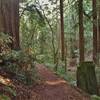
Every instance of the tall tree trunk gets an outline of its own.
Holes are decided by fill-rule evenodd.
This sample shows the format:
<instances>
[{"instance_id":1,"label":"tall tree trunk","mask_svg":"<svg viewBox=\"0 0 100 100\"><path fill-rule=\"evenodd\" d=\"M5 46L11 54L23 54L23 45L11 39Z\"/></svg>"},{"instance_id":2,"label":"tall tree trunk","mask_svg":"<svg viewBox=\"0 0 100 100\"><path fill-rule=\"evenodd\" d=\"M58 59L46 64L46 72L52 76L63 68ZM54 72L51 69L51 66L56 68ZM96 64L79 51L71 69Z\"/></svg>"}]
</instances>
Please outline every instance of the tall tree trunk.
<instances>
[{"instance_id":1,"label":"tall tree trunk","mask_svg":"<svg viewBox=\"0 0 100 100\"><path fill-rule=\"evenodd\" d=\"M97 63L97 13L96 4L96 0L92 0L93 12L93 59L94 63Z\"/></svg>"},{"instance_id":2,"label":"tall tree trunk","mask_svg":"<svg viewBox=\"0 0 100 100\"><path fill-rule=\"evenodd\" d=\"M80 62L83 62L84 60L84 32L83 19L83 0L79 0L79 46L80 58Z\"/></svg>"},{"instance_id":3,"label":"tall tree trunk","mask_svg":"<svg viewBox=\"0 0 100 100\"><path fill-rule=\"evenodd\" d=\"M15 49L19 49L20 48L19 35L19 0L12 0L12 9L13 9L12 11L13 13L12 12L13 16L12 14L13 18L12 28L14 26L12 33L13 33L13 37L15 37L15 42L14 40L13 46Z\"/></svg>"},{"instance_id":4,"label":"tall tree trunk","mask_svg":"<svg viewBox=\"0 0 100 100\"><path fill-rule=\"evenodd\" d=\"M61 22L61 48L62 58L62 62L64 59L65 55L65 51L64 38L64 23L63 10L63 0L60 0L60 16L61 20L60 18Z\"/></svg>"},{"instance_id":5,"label":"tall tree trunk","mask_svg":"<svg viewBox=\"0 0 100 100\"><path fill-rule=\"evenodd\" d=\"M19 49L20 48L19 43L19 0L0 0L0 32L8 33L14 38L12 46L13 49Z\"/></svg>"},{"instance_id":6,"label":"tall tree trunk","mask_svg":"<svg viewBox=\"0 0 100 100\"><path fill-rule=\"evenodd\" d=\"M98 52L100 55L100 0L98 0L97 4L99 5L97 5L98 11Z\"/></svg>"},{"instance_id":7,"label":"tall tree trunk","mask_svg":"<svg viewBox=\"0 0 100 100\"><path fill-rule=\"evenodd\" d=\"M97 43L98 41L97 46L97 63L99 67L100 65L100 0L97 0Z\"/></svg>"},{"instance_id":8,"label":"tall tree trunk","mask_svg":"<svg viewBox=\"0 0 100 100\"><path fill-rule=\"evenodd\" d=\"M98 32L99 38L98 41L99 39L98 44L98 50L100 54L100 4L99 6L99 13L98 26Z\"/></svg>"}]
</instances>

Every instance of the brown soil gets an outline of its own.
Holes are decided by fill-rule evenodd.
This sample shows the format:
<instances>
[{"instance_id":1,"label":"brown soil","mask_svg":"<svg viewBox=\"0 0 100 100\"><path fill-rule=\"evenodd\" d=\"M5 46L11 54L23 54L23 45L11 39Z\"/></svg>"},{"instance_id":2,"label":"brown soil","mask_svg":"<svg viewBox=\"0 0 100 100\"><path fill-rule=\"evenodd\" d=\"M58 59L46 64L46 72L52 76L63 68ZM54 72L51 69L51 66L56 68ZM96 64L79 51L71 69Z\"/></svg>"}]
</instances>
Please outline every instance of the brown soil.
<instances>
[{"instance_id":1,"label":"brown soil","mask_svg":"<svg viewBox=\"0 0 100 100\"><path fill-rule=\"evenodd\" d=\"M12 100L90 100L89 96L79 89L75 87L73 87L64 80L64 79L58 77L60 76L55 75L53 71L51 71L44 66L44 65L39 64L37 65L36 66L37 70L40 77L42 81L42 82L39 83L29 87L22 84L15 80L12 80L11 78L11 80L15 87L13 88L17 91L17 95L16 97L12 97ZM0 92L3 91L3 85L0 85ZM11 97L10 94L9 96ZM1 72L0 74L1 76ZM7 94L6 92L5 94Z\"/></svg>"},{"instance_id":2,"label":"brown soil","mask_svg":"<svg viewBox=\"0 0 100 100\"><path fill-rule=\"evenodd\" d=\"M45 67L43 66L45 65L37 65L37 69L41 78L42 78L43 82L42 86L41 84L36 86L34 89L35 92L39 95L40 95L41 99L39 100L90 100L89 96L82 91L77 88L70 86L65 80L60 78L51 71L49 70Z\"/></svg>"}]
</instances>

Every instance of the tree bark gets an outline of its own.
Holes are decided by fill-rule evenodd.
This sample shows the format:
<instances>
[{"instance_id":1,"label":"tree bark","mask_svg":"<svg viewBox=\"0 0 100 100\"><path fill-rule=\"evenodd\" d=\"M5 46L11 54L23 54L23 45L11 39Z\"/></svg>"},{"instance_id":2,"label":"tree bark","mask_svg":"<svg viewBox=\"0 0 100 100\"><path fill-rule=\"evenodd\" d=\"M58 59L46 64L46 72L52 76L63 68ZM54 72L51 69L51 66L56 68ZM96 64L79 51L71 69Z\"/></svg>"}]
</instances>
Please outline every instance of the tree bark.
<instances>
[{"instance_id":1,"label":"tree bark","mask_svg":"<svg viewBox=\"0 0 100 100\"><path fill-rule=\"evenodd\" d=\"M93 12L93 59L94 63L97 63L97 13L96 4L96 0L92 0Z\"/></svg>"},{"instance_id":2,"label":"tree bark","mask_svg":"<svg viewBox=\"0 0 100 100\"><path fill-rule=\"evenodd\" d=\"M80 65L77 70L77 86L88 93L93 94L97 94L98 95L97 81L95 71L95 65L91 62L82 62L84 63L80 63Z\"/></svg>"},{"instance_id":3,"label":"tree bark","mask_svg":"<svg viewBox=\"0 0 100 100\"><path fill-rule=\"evenodd\" d=\"M84 60L84 32L83 19L83 0L79 0L79 46L80 58L80 62L83 62Z\"/></svg>"},{"instance_id":4,"label":"tree bark","mask_svg":"<svg viewBox=\"0 0 100 100\"><path fill-rule=\"evenodd\" d=\"M100 55L100 10L99 10L99 19L98 19L98 51ZM99 8L100 9L100 8Z\"/></svg>"},{"instance_id":5,"label":"tree bark","mask_svg":"<svg viewBox=\"0 0 100 100\"><path fill-rule=\"evenodd\" d=\"M61 26L61 51L62 57L62 61L64 61L65 55L65 50L64 37L64 23L63 10L63 0L60 0L60 14Z\"/></svg>"},{"instance_id":6,"label":"tree bark","mask_svg":"<svg viewBox=\"0 0 100 100\"><path fill-rule=\"evenodd\" d=\"M99 67L100 65L100 0L97 0L97 43L98 41L97 46L97 63Z\"/></svg>"},{"instance_id":7,"label":"tree bark","mask_svg":"<svg viewBox=\"0 0 100 100\"><path fill-rule=\"evenodd\" d=\"M99 5L97 5L98 11L98 53L100 53L100 1L98 0L97 4Z\"/></svg>"},{"instance_id":8,"label":"tree bark","mask_svg":"<svg viewBox=\"0 0 100 100\"><path fill-rule=\"evenodd\" d=\"M12 44L12 48L15 49L19 49L20 47L19 43L20 45L19 38L19 0L0 0L0 32L2 32L10 34L13 38L14 39Z\"/></svg>"}]
</instances>

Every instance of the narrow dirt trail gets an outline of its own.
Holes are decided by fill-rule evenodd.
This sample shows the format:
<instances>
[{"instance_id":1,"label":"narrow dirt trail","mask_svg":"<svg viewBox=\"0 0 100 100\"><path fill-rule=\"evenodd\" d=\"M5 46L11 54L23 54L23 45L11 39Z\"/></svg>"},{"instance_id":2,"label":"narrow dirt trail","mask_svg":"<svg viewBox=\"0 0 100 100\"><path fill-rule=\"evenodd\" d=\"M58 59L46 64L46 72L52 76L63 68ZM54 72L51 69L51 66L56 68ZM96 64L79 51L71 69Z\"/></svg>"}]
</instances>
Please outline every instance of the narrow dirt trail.
<instances>
[{"instance_id":1,"label":"narrow dirt trail","mask_svg":"<svg viewBox=\"0 0 100 100\"><path fill-rule=\"evenodd\" d=\"M41 84L36 86L34 89L34 90L41 98L39 99L44 100L90 100L89 97L82 92L77 91L74 87L70 86L66 81L60 78L51 71L42 65L38 64L37 66L36 64L36 67L39 73L39 75L43 81L43 82L42 86Z\"/></svg>"}]
</instances>

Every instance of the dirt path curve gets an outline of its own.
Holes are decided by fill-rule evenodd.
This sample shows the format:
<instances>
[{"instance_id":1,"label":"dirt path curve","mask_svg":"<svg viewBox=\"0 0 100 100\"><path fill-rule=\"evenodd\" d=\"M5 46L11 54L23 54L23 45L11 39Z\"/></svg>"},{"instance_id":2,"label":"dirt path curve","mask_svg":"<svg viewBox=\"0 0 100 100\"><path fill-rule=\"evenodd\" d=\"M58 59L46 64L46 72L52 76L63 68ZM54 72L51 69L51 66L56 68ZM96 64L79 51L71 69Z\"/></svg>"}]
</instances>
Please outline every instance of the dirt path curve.
<instances>
[{"instance_id":1,"label":"dirt path curve","mask_svg":"<svg viewBox=\"0 0 100 100\"><path fill-rule=\"evenodd\" d=\"M36 93L40 95L41 99L42 100L90 100L88 96L83 93L82 93L78 91L73 87L69 85L66 81L60 78L51 71L42 65L38 64L37 66L36 64L37 71L38 69L39 74L43 81L43 82L42 86L41 84L36 86L34 90Z\"/></svg>"}]
</instances>

